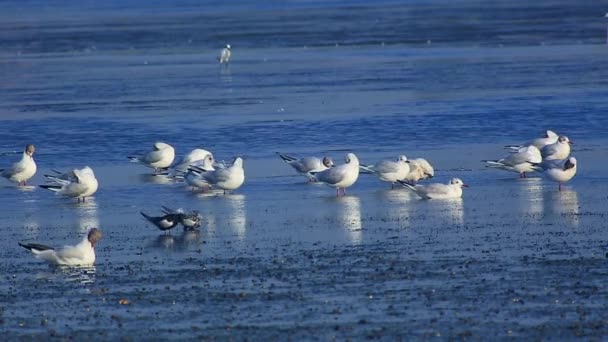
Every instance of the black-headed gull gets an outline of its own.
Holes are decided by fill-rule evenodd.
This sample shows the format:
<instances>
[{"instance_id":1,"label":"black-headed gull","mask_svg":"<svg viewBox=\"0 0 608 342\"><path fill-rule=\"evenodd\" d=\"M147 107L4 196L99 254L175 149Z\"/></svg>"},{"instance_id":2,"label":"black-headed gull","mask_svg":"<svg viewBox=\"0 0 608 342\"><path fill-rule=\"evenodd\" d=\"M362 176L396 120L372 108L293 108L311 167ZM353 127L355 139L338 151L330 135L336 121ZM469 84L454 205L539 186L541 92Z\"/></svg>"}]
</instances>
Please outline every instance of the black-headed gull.
<instances>
[{"instance_id":1,"label":"black-headed gull","mask_svg":"<svg viewBox=\"0 0 608 342\"><path fill-rule=\"evenodd\" d=\"M189 169L184 176L184 181L190 186L194 189L196 188L203 189L207 189L211 186L209 184L201 175L202 172L209 172L215 170L214 164L214 160L212 155L208 155L203 159L202 163L196 163L200 165L191 165L193 169Z\"/></svg>"},{"instance_id":2,"label":"black-headed gull","mask_svg":"<svg viewBox=\"0 0 608 342\"><path fill-rule=\"evenodd\" d=\"M202 219L202 215L197 211L193 211L190 213L186 213L182 208L174 209L169 208L165 206L162 206L163 212L166 214L175 214L179 215L179 221L184 226L184 230L188 230L193 229L200 227Z\"/></svg>"},{"instance_id":3,"label":"black-headed gull","mask_svg":"<svg viewBox=\"0 0 608 342\"><path fill-rule=\"evenodd\" d=\"M225 48L224 48L220 51L220 55L218 58L220 64L227 64L230 62L231 54L231 48L230 44L227 44Z\"/></svg>"},{"instance_id":4,"label":"black-headed gull","mask_svg":"<svg viewBox=\"0 0 608 342\"><path fill-rule=\"evenodd\" d=\"M25 148L21 160L13 164L10 168L4 169L0 169L0 175L5 178L13 182L17 182L20 186L21 185L25 186L30 178L34 176L37 170L37 167L35 162L33 156L35 152L35 148L33 144L28 144Z\"/></svg>"},{"instance_id":5,"label":"black-headed gull","mask_svg":"<svg viewBox=\"0 0 608 342\"><path fill-rule=\"evenodd\" d=\"M564 160L559 160L545 161L540 165L536 166L536 170L543 173L547 178L553 181L558 182L558 188L560 192L562 188L562 183L568 182L570 180L576 175L577 169L577 161L575 157L570 157Z\"/></svg>"},{"instance_id":6,"label":"black-headed gull","mask_svg":"<svg viewBox=\"0 0 608 342\"><path fill-rule=\"evenodd\" d=\"M424 199L448 199L461 198L463 193L462 189L469 186L464 184L462 180L458 178L452 178L448 184L435 183L427 185L419 185L413 186L405 182L400 181L399 183L405 187L413 191L417 194Z\"/></svg>"},{"instance_id":7,"label":"black-headed gull","mask_svg":"<svg viewBox=\"0 0 608 342\"><path fill-rule=\"evenodd\" d=\"M240 188L244 182L245 178L243 163L243 159L240 157L236 157L231 165L225 168L221 168L210 171L207 171L199 167L192 166L189 170L199 174L202 180L207 183L212 187L216 187L223 190L225 194L229 190L234 190Z\"/></svg>"},{"instance_id":8,"label":"black-headed gull","mask_svg":"<svg viewBox=\"0 0 608 342\"><path fill-rule=\"evenodd\" d=\"M359 161L354 153L347 153L345 157L345 164L339 165L317 173L313 173L313 176L316 181L324 183L329 186L336 188L336 196L340 197L340 188L342 191L343 195L346 195L346 188L352 186L357 181L359 174Z\"/></svg>"},{"instance_id":9,"label":"black-headed gull","mask_svg":"<svg viewBox=\"0 0 608 342\"><path fill-rule=\"evenodd\" d=\"M538 138L521 145L510 145L506 147L510 149L516 151L523 147L531 146L535 146L537 149L541 150L547 145L553 144L553 143L557 142L559 136L555 132L551 130L546 130L545 134L540 138Z\"/></svg>"},{"instance_id":10,"label":"black-headed gull","mask_svg":"<svg viewBox=\"0 0 608 342\"><path fill-rule=\"evenodd\" d=\"M46 178L57 184L50 185L40 185L41 188L47 189L56 192L57 195L73 198L77 198L79 202L85 202L87 197L92 196L98 189L98 182L93 171L90 167L86 166L82 169L75 169L67 173L59 175L59 176L45 175Z\"/></svg>"},{"instance_id":11,"label":"black-headed gull","mask_svg":"<svg viewBox=\"0 0 608 342\"><path fill-rule=\"evenodd\" d=\"M560 136L556 142L552 144L547 145L541 149L541 153L544 160L562 160L566 159L570 155L571 149L570 145L573 144L567 136Z\"/></svg>"},{"instance_id":12,"label":"black-headed gull","mask_svg":"<svg viewBox=\"0 0 608 342\"><path fill-rule=\"evenodd\" d=\"M153 150L149 152L142 156L133 156L127 157L133 162L137 162L154 169L155 173L159 173L163 170L165 170L171 166L175 157L175 152L174 148L170 145L162 142L156 142L153 146Z\"/></svg>"},{"instance_id":13,"label":"black-headed gull","mask_svg":"<svg viewBox=\"0 0 608 342\"><path fill-rule=\"evenodd\" d=\"M426 159L420 158L415 158L409 160L410 171L407 176L402 180L410 184L416 184L418 181L433 178L434 176L434 169L431 165Z\"/></svg>"},{"instance_id":14,"label":"black-headed gull","mask_svg":"<svg viewBox=\"0 0 608 342\"><path fill-rule=\"evenodd\" d=\"M306 157L298 159L289 155L277 152L280 158L293 168L299 173L303 175L309 179L309 180L313 179L311 172L320 172L332 167L334 165L333 161L330 157L326 156L321 159L317 157Z\"/></svg>"},{"instance_id":15,"label":"black-headed gull","mask_svg":"<svg viewBox=\"0 0 608 342\"><path fill-rule=\"evenodd\" d=\"M396 161L389 160L385 160L381 161L376 164L372 165L360 165L360 169L365 173L370 173L375 175L378 179L382 181L391 183L391 189L395 183L400 180L404 180L408 175L410 171L409 161L405 155L400 155Z\"/></svg>"},{"instance_id":16,"label":"black-headed gull","mask_svg":"<svg viewBox=\"0 0 608 342\"><path fill-rule=\"evenodd\" d=\"M202 149L195 149L183 157L181 161L174 167L176 171L183 172L185 173L190 165L199 165L196 163L203 161L205 157L209 155L213 156L212 152Z\"/></svg>"},{"instance_id":17,"label":"black-headed gull","mask_svg":"<svg viewBox=\"0 0 608 342\"><path fill-rule=\"evenodd\" d=\"M535 171L535 165L542 162L542 158L540 150L533 145L522 147L515 152L513 152L504 158L497 160L484 160L488 167L519 173L520 178L525 178L525 173Z\"/></svg>"},{"instance_id":18,"label":"black-headed gull","mask_svg":"<svg viewBox=\"0 0 608 342\"><path fill-rule=\"evenodd\" d=\"M102 234L100 230L96 228L91 228L81 242L74 246L65 246L61 248L56 248L34 243L19 243L19 245L31 251L38 258L46 261L52 264L58 265L81 266L89 266L94 264L96 258L94 248L97 242L102 238Z\"/></svg>"}]
</instances>

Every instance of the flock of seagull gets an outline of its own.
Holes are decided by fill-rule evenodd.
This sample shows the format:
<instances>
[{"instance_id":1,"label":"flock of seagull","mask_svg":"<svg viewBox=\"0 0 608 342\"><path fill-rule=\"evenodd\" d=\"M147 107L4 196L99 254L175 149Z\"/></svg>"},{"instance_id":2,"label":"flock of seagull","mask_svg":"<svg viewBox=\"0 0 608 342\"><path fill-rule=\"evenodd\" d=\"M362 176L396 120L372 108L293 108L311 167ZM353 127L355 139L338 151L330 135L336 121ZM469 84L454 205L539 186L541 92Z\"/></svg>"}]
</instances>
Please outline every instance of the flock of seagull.
<instances>
[{"instance_id":1,"label":"flock of seagull","mask_svg":"<svg viewBox=\"0 0 608 342\"><path fill-rule=\"evenodd\" d=\"M277 153L281 159L310 182L325 184L336 189L336 196L346 195L346 189L356 183L360 173L374 175L381 181L405 187L424 199L447 199L460 198L466 185L460 178L453 178L446 184L435 183L426 185L416 183L434 177L434 169L428 161L422 158L410 159L403 155L394 160L384 160L372 165L361 164L355 153L346 153L344 164L336 165L330 157L306 157L299 159L284 153ZM153 169L155 175L169 176L176 180L182 180L194 189L231 191L240 188L246 179L242 158L236 156L230 164L216 162L211 152L203 149L194 149L175 164L175 149L167 143L155 142L151 151L141 155L128 157L132 161ZM502 159L484 161L487 167L519 173L522 179L530 172L542 172L548 179L558 182L560 192L563 183L573 178L577 170L577 159L570 155L572 142L565 136L560 136L548 129L544 136L521 145L506 146L510 153ZM95 261L94 245L102 238L101 230L92 227L78 245L56 248L34 243L18 243L38 257L52 264L63 265L92 265ZM86 167L65 172L53 170L53 174L44 175L49 183L40 187L83 202L97 191L99 185L92 168ZM180 209L176 210L162 206L162 216L154 216L141 212L143 217L162 231L167 231L181 224L185 230L197 229L203 219L197 211L187 213ZM36 174L37 167L33 157L35 150L34 144L27 144L21 159L8 168L0 170L1 176L22 186Z\"/></svg>"}]
</instances>

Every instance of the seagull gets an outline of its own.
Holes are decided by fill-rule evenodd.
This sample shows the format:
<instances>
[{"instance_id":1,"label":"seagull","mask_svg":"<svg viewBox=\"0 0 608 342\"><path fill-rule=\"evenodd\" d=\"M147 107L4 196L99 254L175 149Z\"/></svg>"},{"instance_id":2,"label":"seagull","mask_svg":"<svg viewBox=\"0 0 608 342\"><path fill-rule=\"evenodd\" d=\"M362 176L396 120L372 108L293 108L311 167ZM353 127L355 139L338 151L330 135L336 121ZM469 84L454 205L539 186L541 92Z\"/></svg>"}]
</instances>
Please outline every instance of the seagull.
<instances>
[{"instance_id":1,"label":"seagull","mask_svg":"<svg viewBox=\"0 0 608 342\"><path fill-rule=\"evenodd\" d=\"M201 188L205 189L210 187L209 183L201 176L200 172L207 172L215 170L214 164L214 160L212 155L208 155L203 159L202 163L196 163L202 165L190 165L194 168L192 170L188 169L188 170L184 176L184 181L189 185L194 188Z\"/></svg>"},{"instance_id":2,"label":"seagull","mask_svg":"<svg viewBox=\"0 0 608 342\"><path fill-rule=\"evenodd\" d=\"M299 173L303 175L311 180L314 178L310 173L318 172L326 170L334 165L333 161L330 157L326 156L321 159L317 157L305 157L300 159L281 153L277 152L280 158L295 169Z\"/></svg>"},{"instance_id":3,"label":"seagull","mask_svg":"<svg viewBox=\"0 0 608 342\"><path fill-rule=\"evenodd\" d=\"M220 64L228 64L230 60L231 56L231 48L230 44L227 44L226 47L221 50L220 55L218 59Z\"/></svg>"},{"instance_id":4,"label":"seagull","mask_svg":"<svg viewBox=\"0 0 608 342\"><path fill-rule=\"evenodd\" d=\"M570 141L567 136L560 136L556 142L552 144L546 146L542 148L541 153L544 160L563 160L567 158L570 154L571 150L570 145L574 143Z\"/></svg>"},{"instance_id":5,"label":"seagull","mask_svg":"<svg viewBox=\"0 0 608 342\"><path fill-rule=\"evenodd\" d=\"M464 184L462 180L458 178L452 178L448 184L435 183L427 185L419 185L413 186L403 181L399 181L403 186L413 191L417 194L424 199L451 199L458 198L462 197L462 188L468 187L468 185Z\"/></svg>"},{"instance_id":6,"label":"seagull","mask_svg":"<svg viewBox=\"0 0 608 342\"><path fill-rule=\"evenodd\" d=\"M410 170L408 174L402 181L412 185L415 185L418 181L433 178L434 176L434 170L428 161L422 158L409 159L409 164Z\"/></svg>"},{"instance_id":7,"label":"seagull","mask_svg":"<svg viewBox=\"0 0 608 342\"><path fill-rule=\"evenodd\" d=\"M146 166L154 169L156 174L159 174L161 170L165 170L170 167L173 162L175 156L175 152L174 148L170 145L162 142L158 142L154 143L154 149L142 156L133 156L127 157L133 162L138 162Z\"/></svg>"},{"instance_id":8,"label":"seagull","mask_svg":"<svg viewBox=\"0 0 608 342\"><path fill-rule=\"evenodd\" d=\"M74 246L65 246L61 248L56 248L34 243L19 243L19 245L31 251L37 258L42 259L52 264L59 265L65 265L74 266L78 265L83 266L89 266L94 264L96 258L94 248L96 243L102 238L102 234L100 230L96 228L91 228L81 242Z\"/></svg>"},{"instance_id":9,"label":"seagull","mask_svg":"<svg viewBox=\"0 0 608 342\"><path fill-rule=\"evenodd\" d=\"M195 149L182 158L182 160L174 167L176 171L181 172L186 172L189 166L203 160L209 155L213 156L211 152L203 149Z\"/></svg>"},{"instance_id":10,"label":"seagull","mask_svg":"<svg viewBox=\"0 0 608 342\"><path fill-rule=\"evenodd\" d=\"M551 130L546 130L544 135L540 138L535 139L526 143L522 145L515 145L505 146L509 149L516 151L523 147L531 146L535 146L537 149L541 150L547 145L553 144L553 143L557 142L559 136L555 132Z\"/></svg>"},{"instance_id":11,"label":"seagull","mask_svg":"<svg viewBox=\"0 0 608 342\"><path fill-rule=\"evenodd\" d=\"M62 174L58 176L46 175L44 176L55 183L57 183L52 185L40 185L41 188L47 189L56 192L56 194L72 198L77 198L79 203L80 201L85 202L87 197L89 197L97 191L98 187L98 182L93 171L90 167L87 166L82 169L75 169L67 173Z\"/></svg>"},{"instance_id":12,"label":"seagull","mask_svg":"<svg viewBox=\"0 0 608 342\"><path fill-rule=\"evenodd\" d=\"M10 168L4 169L0 169L0 175L5 178L13 182L17 182L21 186L27 185L27 180L34 176L37 170L37 167L35 162L33 156L35 152L35 148L33 144L27 144L25 148L23 153L22 158L19 162L14 163Z\"/></svg>"},{"instance_id":13,"label":"seagull","mask_svg":"<svg viewBox=\"0 0 608 342\"><path fill-rule=\"evenodd\" d=\"M537 171L541 172L548 178L553 181L558 182L558 190L561 191L562 187L562 183L568 182L570 180L576 175L577 169L577 161L575 157L570 157L565 160L554 160L543 163L535 167Z\"/></svg>"},{"instance_id":14,"label":"seagull","mask_svg":"<svg viewBox=\"0 0 608 342\"><path fill-rule=\"evenodd\" d=\"M484 160L486 167L495 168L518 173L520 174L520 178L526 178L525 173L535 171L534 165L542 162L542 158L540 150L533 145L525 147L521 147L517 152L513 152L504 158L497 160Z\"/></svg>"},{"instance_id":15,"label":"seagull","mask_svg":"<svg viewBox=\"0 0 608 342\"><path fill-rule=\"evenodd\" d=\"M343 195L346 195L346 188L354 184L358 178L359 174L359 161L354 153L348 153L345 157L345 164L339 165L317 173L313 173L314 180L327 184L328 186L336 188L336 197L340 196L339 190L342 189Z\"/></svg>"},{"instance_id":16,"label":"seagull","mask_svg":"<svg viewBox=\"0 0 608 342\"><path fill-rule=\"evenodd\" d=\"M393 188L394 183L407 177L410 171L409 161L408 161L406 155L402 155L397 158L397 161L393 161L385 160L373 165L361 165L359 166L363 173L370 173L376 175L377 178L382 181L391 183L391 188Z\"/></svg>"},{"instance_id":17,"label":"seagull","mask_svg":"<svg viewBox=\"0 0 608 342\"><path fill-rule=\"evenodd\" d=\"M180 222L180 214L172 213L157 217L147 215L143 212L140 212L141 215L158 228L162 231L167 231L171 229L176 227Z\"/></svg>"},{"instance_id":18,"label":"seagull","mask_svg":"<svg viewBox=\"0 0 608 342\"><path fill-rule=\"evenodd\" d=\"M163 212L166 214L176 214L180 216L179 219L180 223L184 226L184 230L191 230L200 227L202 219L202 215L197 211L193 211L189 214L185 213L183 209L181 208L175 210L162 205Z\"/></svg>"},{"instance_id":19,"label":"seagull","mask_svg":"<svg viewBox=\"0 0 608 342\"><path fill-rule=\"evenodd\" d=\"M234 190L239 188L244 182L245 178L243 166L243 159L240 157L236 157L231 165L225 168L221 168L208 171L202 168L195 166L191 166L189 170L199 174L203 181L213 187L216 187L224 190L224 194L228 190Z\"/></svg>"}]
</instances>

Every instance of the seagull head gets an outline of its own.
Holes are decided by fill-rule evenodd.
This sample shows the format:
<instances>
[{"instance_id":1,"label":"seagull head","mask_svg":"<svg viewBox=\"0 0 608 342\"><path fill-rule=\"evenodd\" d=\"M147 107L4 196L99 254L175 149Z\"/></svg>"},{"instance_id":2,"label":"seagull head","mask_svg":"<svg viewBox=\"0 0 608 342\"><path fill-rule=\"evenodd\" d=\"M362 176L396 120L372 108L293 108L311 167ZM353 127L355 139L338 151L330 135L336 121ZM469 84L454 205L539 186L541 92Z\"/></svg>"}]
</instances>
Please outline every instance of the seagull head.
<instances>
[{"instance_id":1,"label":"seagull head","mask_svg":"<svg viewBox=\"0 0 608 342\"><path fill-rule=\"evenodd\" d=\"M558 138L558 142L564 144L573 144L573 142L571 142L567 136L561 136Z\"/></svg>"},{"instance_id":2,"label":"seagull head","mask_svg":"<svg viewBox=\"0 0 608 342\"><path fill-rule=\"evenodd\" d=\"M87 238L90 243L93 248L97 242L102 238L102 234L100 230L97 228L91 228L88 233Z\"/></svg>"},{"instance_id":3,"label":"seagull head","mask_svg":"<svg viewBox=\"0 0 608 342\"><path fill-rule=\"evenodd\" d=\"M469 187L468 185L464 184L462 180L458 178L454 178L452 179L451 179L449 184L452 185L456 185L462 187L460 188L465 188Z\"/></svg>"},{"instance_id":4,"label":"seagull head","mask_svg":"<svg viewBox=\"0 0 608 342\"><path fill-rule=\"evenodd\" d=\"M334 166L333 160L329 156L325 156L322 162L325 167L330 168Z\"/></svg>"},{"instance_id":5,"label":"seagull head","mask_svg":"<svg viewBox=\"0 0 608 342\"><path fill-rule=\"evenodd\" d=\"M347 153L345 157L345 162L348 164L352 163L357 165L359 164L359 160L358 159L354 153Z\"/></svg>"},{"instance_id":6,"label":"seagull head","mask_svg":"<svg viewBox=\"0 0 608 342\"><path fill-rule=\"evenodd\" d=\"M544 139L545 138L554 138L558 136L555 132L551 130L547 130L545 133Z\"/></svg>"},{"instance_id":7,"label":"seagull head","mask_svg":"<svg viewBox=\"0 0 608 342\"><path fill-rule=\"evenodd\" d=\"M25 148L25 153L31 157L33 157L33 155L35 152L35 146L32 144L27 144Z\"/></svg>"},{"instance_id":8,"label":"seagull head","mask_svg":"<svg viewBox=\"0 0 608 342\"><path fill-rule=\"evenodd\" d=\"M231 45L229 44L227 44L226 47L227 49L231 49Z\"/></svg>"},{"instance_id":9,"label":"seagull head","mask_svg":"<svg viewBox=\"0 0 608 342\"><path fill-rule=\"evenodd\" d=\"M398 157L398 161L401 162L408 162L408 160L406 156L405 155L401 155Z\"/></svg>"}]
</instances>

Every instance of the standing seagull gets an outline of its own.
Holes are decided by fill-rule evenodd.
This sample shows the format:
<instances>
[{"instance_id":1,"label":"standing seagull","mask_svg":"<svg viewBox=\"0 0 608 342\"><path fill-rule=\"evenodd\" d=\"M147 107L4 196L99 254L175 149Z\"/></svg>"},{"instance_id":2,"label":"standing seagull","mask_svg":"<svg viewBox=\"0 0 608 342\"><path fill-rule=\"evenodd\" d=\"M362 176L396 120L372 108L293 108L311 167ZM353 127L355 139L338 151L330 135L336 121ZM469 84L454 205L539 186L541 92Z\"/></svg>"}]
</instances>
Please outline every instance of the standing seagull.
<instances>
[{"instance_id":1,"label":"standing seagull","mask_svg":"<svg viewBox=\"0 0 608 342\"><path fill-rule=\"evenodd\" d=\"M468 185L464 184L462 180L458 178L452 178L448 184L435 183L427 185L419 185L413 186L405 182L398 182L405 187L413 191L417 194L424 199L453 199L462 197L463 192L462 188L468 187Z\"/></svg>"},{"instance_id":2,"label":"standing seagull","mask_svg":"<svg viewBox=\"0 0 608 342\"><path fill-rule=\"evenodd\" d=\"M336 188L336 196L340 197L340 188L342 191L343 195L346 195L346 188L352 186L357 181L359 174L359 161L355 154L349 152L345 157L345 164L339 165L317 173L313 174L315 180L327 184L328 186Z\"/></svg>"},{"instance_id":3,"label":"standing seagull","mask_svg":"<svg viewBox=\"0 0 608 342\"><path fill-rule=\"evenodd\" d=\"M89 266L94 264L96 258L94 248L96 243L102 238L102 234L100 230L96 228L91 228L83 240L75 246L65 246L62 248L56 248L34 243L19 243L19 245L31 251L37 258L42 259L52 264L59 265L65 265L74 266L78 265L83 266Z\"/></svg>"},{"instance_id":4,"label":"standing seagull","mask_svg":"<svg viewBox=\"0 0 608 342\"><path fill-rule=\"evenodd\" d=\"M245 178L243 164L243 159L240 157L236 157L231 166L225 168L221 168L210 171L206 171L193 165L190 170L200 174L200 176L204 182L208 183L210 186L219 188L224 190L224 194L228 190L234 190L239 188L244 182Z\"/></svg>"},{"instance_id":5,"label":"standing seagull","mask_svg":"<svg viewBox=\"0 0 608 342\"><path fill-rule=\"evenodd\" d=\"M52 185L40 185L41 188L47 189L55 192L59 195L72 198L77 198L79 203L80 201L85 202L87 197L92 196L98 189L98 182L93 171L90 167L87 166L82 169L75 169L68 173L63 174L57 177L49 175L45 175L46 178L56 183Z\"/></svg>"},{"instance_id":6,"label":"standing seagull","mask_svg":"<svg viewBox=\"0 0 608 342\"><path fill-rule=\"evenodd\" d=\"M562 183L568 182L570 180L576 175L577 169L577 161L575 157L571 157L565 160L553 160L555 161L544 162L540 165L536 167L536 170L543 173L546 177L553 181L558 182L558 190L561 191L562 187Z\"/></svg>"},{"instance_id":7,"label":"standing seagull","mask_svg":"<svg viewBox=\"0 0 608 342\"><path fill-rule=\"evenodd\" d=\"M230 44L227 44L226 47L221 50L220 55L218 59L220 64L228 64L230 60L231 56L231 48Z\"/></svg>"},{"instance_id":8,"label":"standing seagull","mask_svg":"<svg viewBox=\"0 0 608 342\"><path fill-rule=\"evenodd\" d=\"M173 162L175 156L175 152L174 148L170 145L162 142L157 142L153 145L154 149L142 156L133 156L127 157L133 162L137 162L154 169L156 174L159 174L162 170L166 170Z\"/></svg>"},{"instance_id":9,"label":"standing seagull","mask_svg":"<svg viewBox=\"0 0 608 342\"><path fill-rule=\"evenodd\" d=\"M522 147L516 152L510 153L507 157L497 160L485 160L486 166L519 173L521 178L525 178L525 173L535 171L534 165L542 162L542 158L540 150L533 145Z\"/></svg>"},{"instance_id":10,"label":"standing seagull","mask_svg":"<svg viewBox=\"0 0 608 342\"><path fill-rule=\"evenodd\" d=\"M316 172L320 172L332 167L334 165L333 161L330 157L326 156L321 159L317 157L305 157L300 159L284 154L277 152L280 158L292 167L299 173L310 179L311 181L314 177L310 174Z\"/></svg>"},{"instance_id":11,"label":"standing seagull","mask_svg":"<svg viewBox=\"0 0 608 342\"><path fill-rule=\"evenodd\" d=\"M6 169L0 169L0 175L5 178L13 182L17 182L21 186L25 186L27 181L36 174L37 167L33 157L35 150L34 144L27 144L20 161L13 164L10 168Z\"/></svg>"},{"instance_id":12,"label":"standing seagull","mask_svg":"<svg viewBox=\"0 0 608 342\"><path fill-rule=\"evenodd\" d=\"M544 161L551 160L563 160L567 158L570 154L571 150L570 145L574 143L571 142L567 136L560 136L556 142L552 144L548 145L542 148L541 153Z\"/></svg>"},{"instance_id":13,"label":"standing seagull","mask_svg":"<svg viewBox=\"0 0 608 342\"><path fill-rule=\"evenodd\" d=\"M393 188L394 183L407 177L410 171L409 162L404 154L398 157L397 161L393 161L385 160L373 165L365 166L367 165L360 165L361 170L365 173L370 173L375 175L378 179L382 181L391 183L391 188Z\"/></svg>"}]
</instances>

